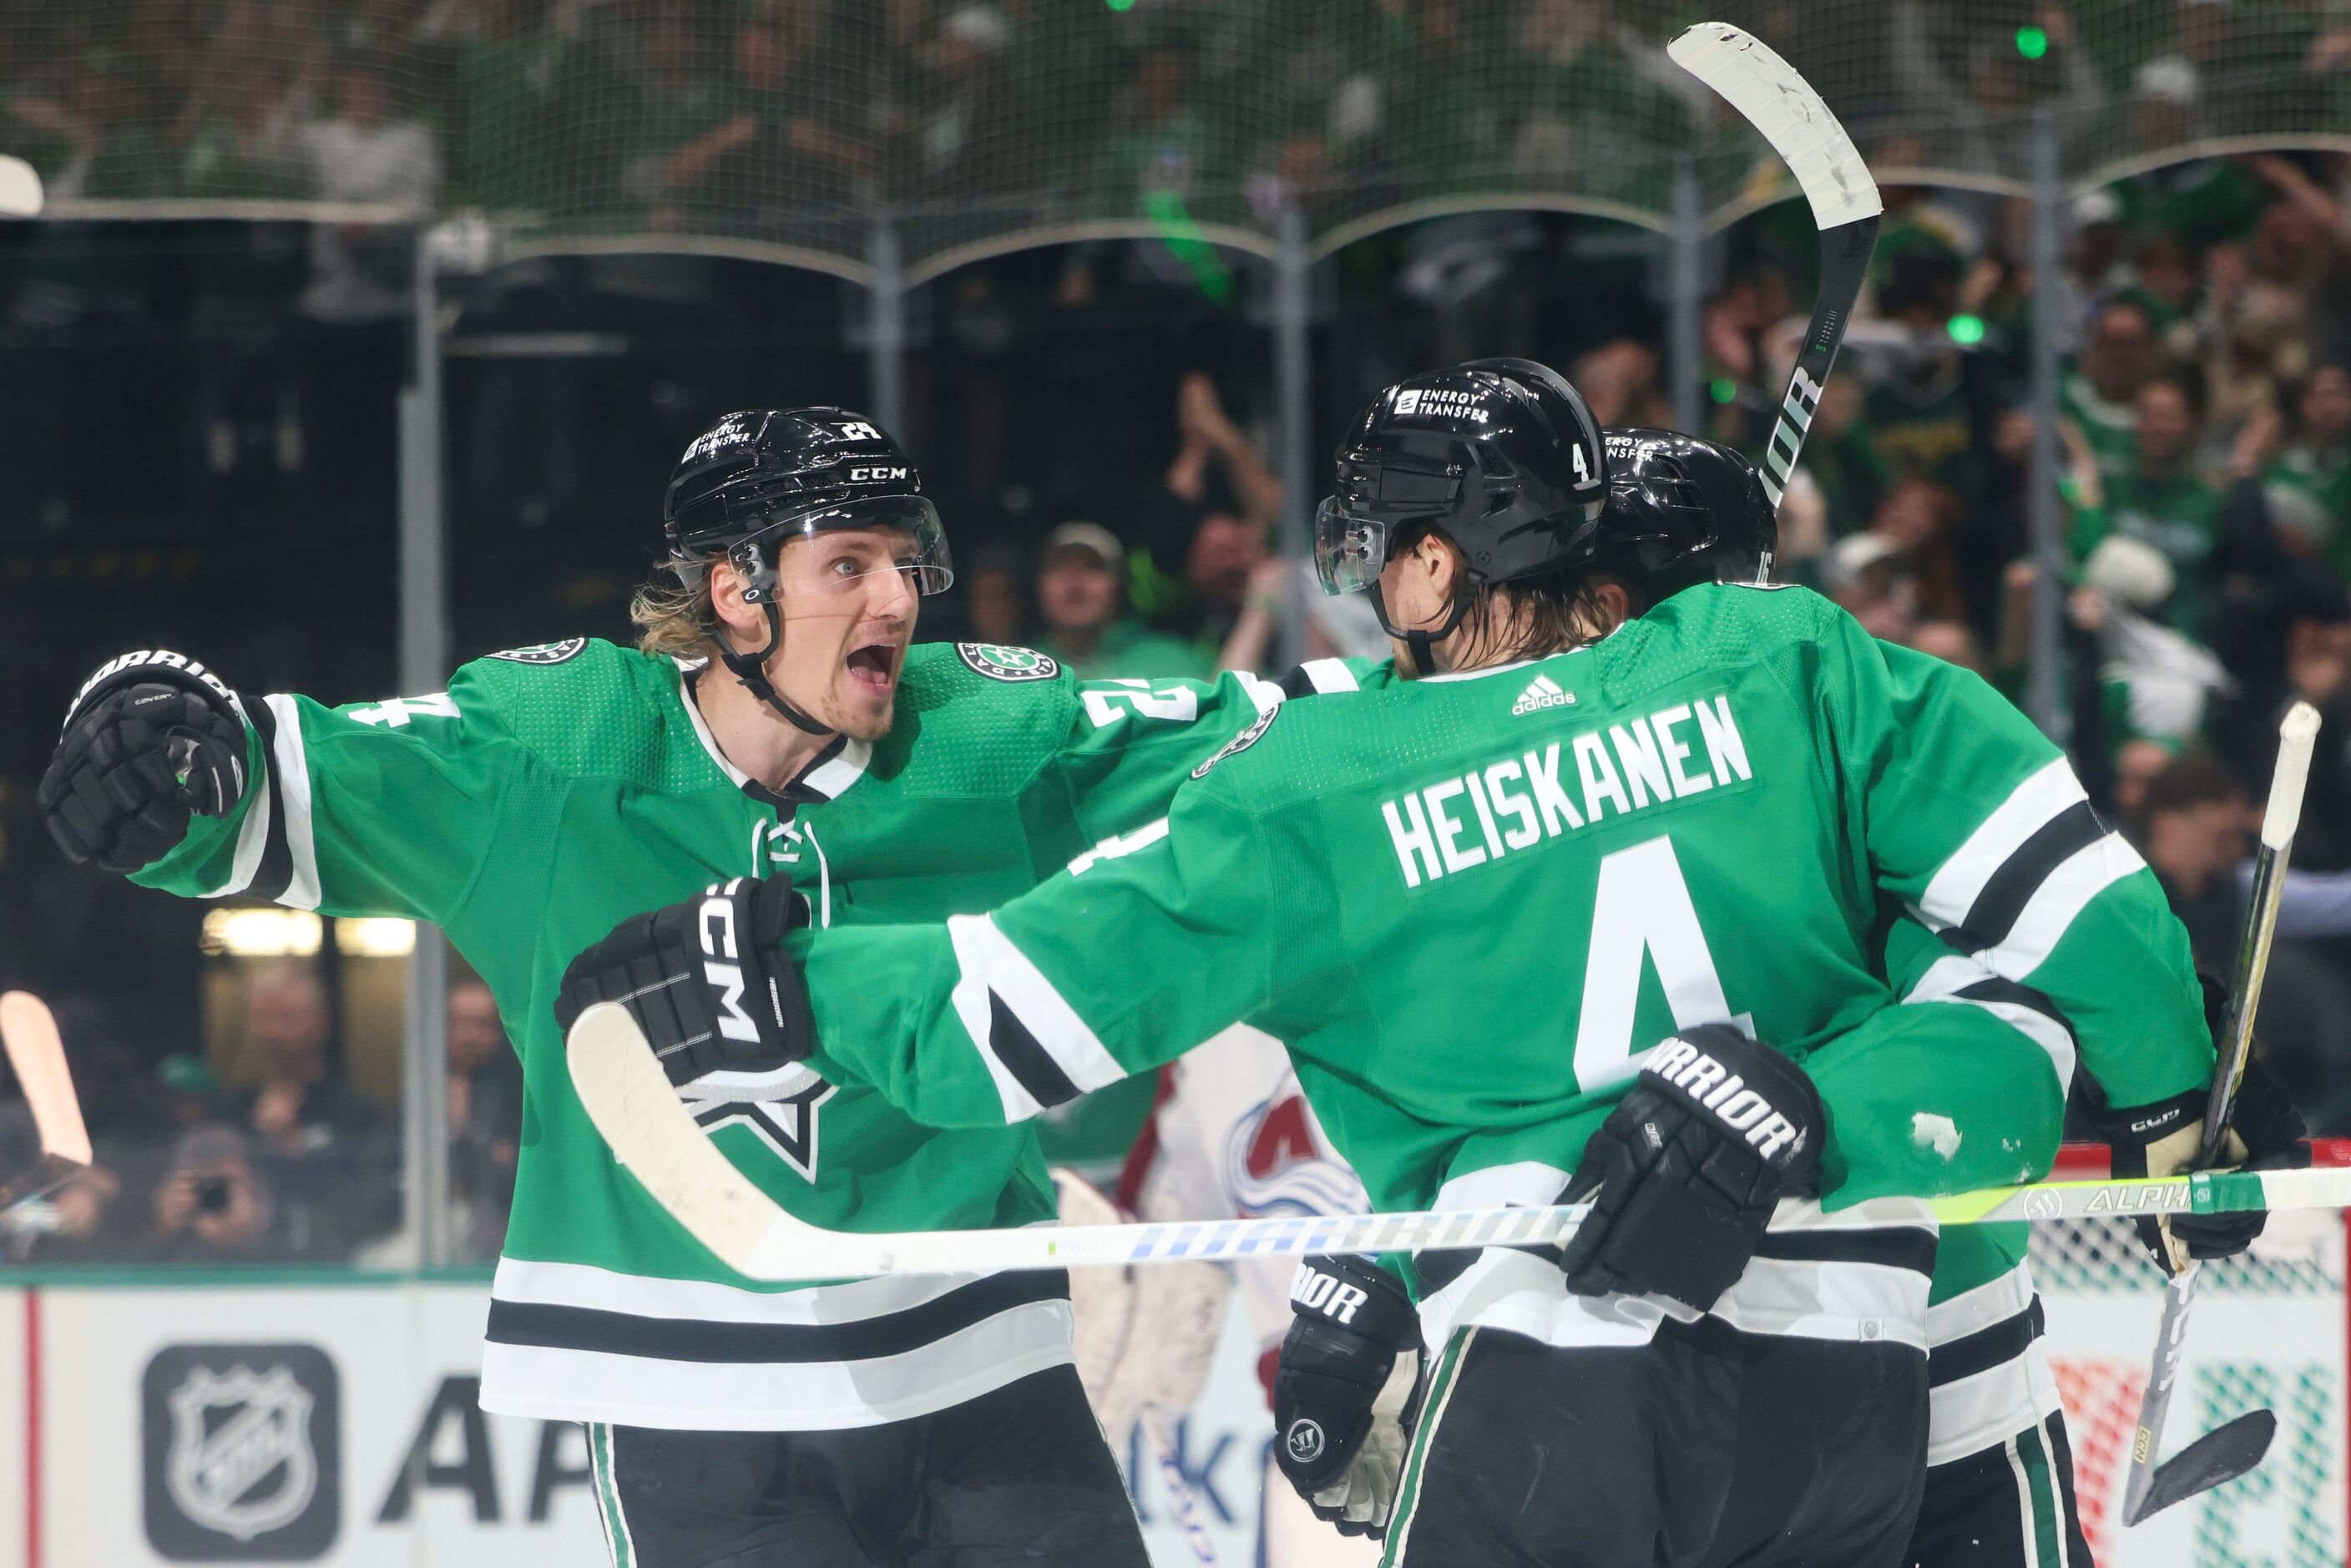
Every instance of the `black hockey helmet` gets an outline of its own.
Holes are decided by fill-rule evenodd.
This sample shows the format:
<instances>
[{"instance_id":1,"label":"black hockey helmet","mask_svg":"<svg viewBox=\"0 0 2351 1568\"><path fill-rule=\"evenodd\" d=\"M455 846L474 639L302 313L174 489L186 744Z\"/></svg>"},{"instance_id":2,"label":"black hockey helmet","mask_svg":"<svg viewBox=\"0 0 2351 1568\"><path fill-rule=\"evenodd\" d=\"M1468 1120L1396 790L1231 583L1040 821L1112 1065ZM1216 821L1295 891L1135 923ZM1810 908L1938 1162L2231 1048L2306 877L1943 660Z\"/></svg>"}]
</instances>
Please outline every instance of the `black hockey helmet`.
<instances>
[{"instance_id":1,"label":"black hockey helmet","mask_svg":"<svg viewBox=\"0 0 2351 1568\"><path fill-rule=\"evenodd\" d=\"M1769 581L1777 539L1776 513L1753 464L1730 447L1681 433L1647 427L1612 427L1605 432L1610 491L1598 529L1596 549L1598 560L1635 580L1653 604L1703 581Z\"/></svg>"},{"instance_id":2,"label":"black hockey helmet","mask_svg":"<svg viewBox=\"0 0 2351 1568\"><path fill-rule=\"evenodd\" d=\"M1607 491L1601 432L1579 393L1559 373L1531 361L1492 358L1408 378L1377 393L1354 417L1337 454L1337 493L1324 501L1317 520L1317 561L1326 592L1359 591L1375 582L1394 541L1413 523L1441 525L1478 580L1499 582L1577 563L1590 556L1593 530Z\"/></svg>"},{"instance_id":3,"label":"black hockey helmet","mask_svg":"<svg viewBox=\"0 0 2351 1568\"><path fill-rule=\"evenodd\" d=\"M913 534L918 550L911 571L920 593L937 593L952 583L952 569L942 524L933 503L921 493L920 475L893 439L861 414L831 405L783 411L756 410L727 413L689 444L674 470L665 495L664 520L673 568L689 583L696 583L715 559L728 558L746 577L747 601L763 603L774 591L776 548L790 538L829 530L894 527Z\"/></svg>"},{"instance_id":4,"label":"black hockey helmet","mask_svg":"<svg viewBox=\"0 0 2351 1568\"><path fill-rule=\"evenodd\" d=\"M947 544L935 507L922 492L919 474L894 440L862 415L832 405L783 411L753 410L726 414L688 445L674 471L664 497L664 524L672 569L687 587L699 588L716 559L728 559L745 580L744 601L763 607L768 632L768 644L754 654L737 652L719 637L719 657L758 698L809 734L831 734L831 728L787 702L766 678L765 664L782 642L782 622L775 601L778 556L784 542L826 531L889 528L906 531L914 540L914 559L904 567L923 596L944 591L954 580Z\"/></svg>"}]
</instances>

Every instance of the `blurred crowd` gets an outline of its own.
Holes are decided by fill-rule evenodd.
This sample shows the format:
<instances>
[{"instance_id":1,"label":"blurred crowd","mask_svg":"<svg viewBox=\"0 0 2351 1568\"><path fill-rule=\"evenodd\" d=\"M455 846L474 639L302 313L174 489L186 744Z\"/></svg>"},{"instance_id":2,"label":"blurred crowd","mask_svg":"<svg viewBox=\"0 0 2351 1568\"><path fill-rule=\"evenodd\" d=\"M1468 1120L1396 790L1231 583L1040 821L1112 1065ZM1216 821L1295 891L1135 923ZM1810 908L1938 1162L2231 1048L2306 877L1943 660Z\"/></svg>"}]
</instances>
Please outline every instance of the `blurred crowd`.
<instances>
[{"instance_id":1,"label":"blurred crowd","mask_svg":"<svg viewBox=\"0 0 2351 1568\"><path fill-rule=\"evenodd\" d=\"M578 226L850 241L867 214L1153 214L1162 241L1087 239L962 267L910 294L904 430L955 538L957 590L924 610L925 635L1040 647L1088 679L1196 676L1302 655L1385 653L1365 604L1325 599L1284 555L1263 269L1183 236L1186 217L1263 223L1288 199L1318 215L1489 182L1625 194L1718 112L1656 47L1695 12L1665 0L138 0L75 8L0 0L0 147L27 152L61 198L334 202L373 210L483 206ZM1764 4L1732 9L1823 82L1883 177L1887 211L1875 268L1784 504L1778 575L1826 591L1876 634L1970 667L2026 702L2043 584L2057 601L2057 725L2092 795L2160 876L2208 970L2227 972L2282 708L2307 699L2325 720L2264 1002L2264 1051L2322 1131L2351 1134L2351 162L2333 152L2189 156L2071 195L2062 269L2035 277L2022 177L2034 106L2054 110L2070 160L2297 125L2351 130L2351 10L2342 0L2078 0L2074 5ZM7 685L62 694L109 646L45 583L133 578L110 544L126 507L101 465L46 459L115 437L74 402L152 399L182 479L158 502L152 611L239 677L357 699L388 690L392 399L407 298L405 230L338 221L246 225L237 246L134 276L105 260L156 243L129 225L0 256L0 329L54 356L0 426L44 432L0 511L0 583L39 624ZM457 335L508 347L452 361L450 490L462 655L585 630L618 636L668 463L694 430L740 403L864 400L862 294L802 276L762 306L706 258L543 258L448 286ZM41 1262L402 1261L400 1105L354 1085L332 967L236 959L236 1004L198 1046L140 1030L145 1000L64 986L59 1011L99 1153L98 1168L0 1233L0 1251ZM1604 423L1672 424L1659 249L1631 225L1555 213L1441 214L1346 246L1316 274L1311 421L1318 455L1372 387L1432 363L1524 352L1566 368ZM1700 347L1705 432L1761 455L1813 298L1819 240L1801 202L1757 210L1710 243ZM185 911L63 868L26 805L56 719L0 710L0 874L37 894L0 912L0 981L42 986L99 934L189 950L152 981L158 995L199 988ZM511 1190L520 1079L487 990L467 979L448 996L452 1228L459 1258L494 1256ZM1046 1129L1054 1158L1114 1167L1150 1100L1148 1082L1083 1101ZM261 567L350 599L256 619L235 592ZM2035 554L2031 464L2044 435L2057 454L2055 548ZM2056 420L2035 413L2031 347L2051 316L2064 349ZM126 322L163 322L169 347L107 370ZM30 1131L0 1099L0 1179L25 1162ZM2000 174L1968 190L1905 180L1920 167Z\"/></svg>"}]
</instances>

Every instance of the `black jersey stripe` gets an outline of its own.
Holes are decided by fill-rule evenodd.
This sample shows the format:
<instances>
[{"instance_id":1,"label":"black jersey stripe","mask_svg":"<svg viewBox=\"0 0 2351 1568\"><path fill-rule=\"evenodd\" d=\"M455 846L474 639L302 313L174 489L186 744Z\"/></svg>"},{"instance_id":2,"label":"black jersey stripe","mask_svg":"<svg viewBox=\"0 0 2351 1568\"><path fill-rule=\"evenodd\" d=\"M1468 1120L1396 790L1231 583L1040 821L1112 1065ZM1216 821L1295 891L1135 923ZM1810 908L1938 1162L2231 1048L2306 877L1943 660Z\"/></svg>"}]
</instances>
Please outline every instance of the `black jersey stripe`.
<instances>
[{"instance_id":1,"label":"black jersey stripe","mask_svg":"<svg viewBox=\"0 0 2351 1568\"><path fill-rule=\"evenodd\" d=\"M1275 684L1287 698L1293 699L1316 695L1318 688L1314 685L1312 678L1302 664L1284 673Z\"/></svg>"},{"instance_id":2,"label":"black jersey stripe","mask_svg":"<svg viewBox=\"0 0 2351 1568\"><path fill-rule=\"evenodd\" d=\"M276 902L287 891L293 876L293 860L287 834L287 815L276 745L277 716L266 700L256 698L245 702L245 710L257 733L266 777L269 810L264 849L251 883L241 892L255 897Z\"/></svg>"},{"instance_id":3,"label":"black jersey stripe","mask_svg":"<svg viewBox=\"0 0 2351 1568\"><path fill-rule=\"evenodd\" d=\"M1929 1347L1929 1386L1938 1386L1977 1375L2024 1356L2032 1340L2041 1332L2038 1298L2024 1311L1960 1338Z\"/></svg>"},{"instance_id":4,"label":"black jersey stripe","mask_svg":"<svg viewBox=\"0 0 2351 1568\"><path fill-rule=\"evenodd\" d=\"M2060 865L2108 833L2088 801L2081 800L2049 820L2009 856L1986 882L1959 927L1946 934L1946 940L1962 951L1978 952L2003 942L2032 898Z\"/></svg>"},{"instance_id":5,"label":"black jersey stripe","mask_svg":"<svg viewBox=\"0 0 2351 1568\"><path fill-rule=\"evenodd\" d=\"M1050 1109L1078 1098L1080 1090L1029 1028L1019 1019L1003 997L990 988L990 1030L985 1046L1040 1106Z\"/></svg>"},{"instance_id":6,"label":"black jersey stripe","mask_svg":"<svg viewBox=\"0 0 2351 1568\"><path fill-rule=\"evenodd\" d=\"M809 1364L870 1360L916 1350L1010 1309L1068 1297L1067 1274L1060 1270L1023 1270L987 1277L906 1310L841 1324L788 1324L657 1317L568 1305L492 1300L486 1338L497 1343L684 1362L717 1364Z\"/></svg>"},{"instance_id":7,"label":"black jersey stripe","mask_svg":"<svg viewBox=\"0 0 2351 1568\"><path fill-rule=\"evenodd\" d=\"M1937 1233L1930 1228L1900 1226L1864 1229L1811 1229L1767 1232L1756 1248L1755 1257L1791 1261L1855 1263L1900 1268L1931 1276L1937 1247Z\"/></svg>"},{"instance_id":8,"label":"black jersey stripe","mask_svg":"<svg viewBox=\"0 0 2351 1568\"><path fill-rule=\"evenodd\" d=\"M2049 997L2036 989L1998 976L1989 976L1959 989L1954 995L1971 1001L2011 1005L2026 1009L2044 1016L2071 1035L2075 1033L2068 1018Z\"/></svg>"}]
</instances>

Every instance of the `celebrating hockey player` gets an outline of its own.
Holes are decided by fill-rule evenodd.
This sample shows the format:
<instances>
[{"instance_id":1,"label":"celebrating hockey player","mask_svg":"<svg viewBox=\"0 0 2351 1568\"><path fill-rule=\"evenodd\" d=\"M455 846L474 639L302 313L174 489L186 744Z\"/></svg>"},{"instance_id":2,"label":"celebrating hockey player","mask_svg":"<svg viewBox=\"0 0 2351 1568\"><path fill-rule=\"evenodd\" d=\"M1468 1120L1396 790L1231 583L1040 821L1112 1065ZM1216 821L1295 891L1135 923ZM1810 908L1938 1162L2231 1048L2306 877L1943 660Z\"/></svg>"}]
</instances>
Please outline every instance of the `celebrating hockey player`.
<instances>
[{"instance_id":1,"label":"celebrating hockey player","mask_svg":"<svg viewBox=\"0 0 2351 1568\"><path fill-rule=\"evenodd\" d=\"M528 1101L511 1225L493 1290L481 1397L490 1410L589 1422L596 1489L616 1564L965 1562L972 1551L1084 1568L1144 1562L1134 1514L1072 1370L1064 1282L1051 1275L868 1280L793 1290L755 1289L714 1262L619 1170L571 1093L551 1004L564 961L622 918L720 879L788 871L799 894L747 880L729 910L729 942L770 942L791 919L824 925L973 914L1018 894L1099 839L1159 817L1202 754L1281 698L1280 688L1248 679L1077 686L1044 655L984 644L909 646L921 598L950 580L941 524L896 444L856 413L822 408L731 414L691 444L667 493L668 570L636 602L642 652L580 639L496 654L461 668L444 693L331 709L298 695L239 696L212 670L172 653L132 653L101 668L76 698L39 799L68 854L185 895L252 895L333 915L402 915L436 922L491 986L523 1058ZM932 1132L875 1093L779 1062L765 1072L707 1071L679 1086L721 1148L781 1204L827 1227L961 1228L1050 1220L1054 1196L1029 1131ZM1326 662L1296 685L1346 685L1348 668ZM721 999L718 1028L736 1027L758 995Z\"/></svg>"},{"instance_id":2,"label":"celebrating hockey player","mask_svg":"<svg viewBox=\"0 0 2351 1568\"><path fill-rule=\"evenodd\" d=\"M1920 1518L1905 1562L1919 1568L2090 1568L2074 1498L2072 1457L2056 1385L2042 1343L2042 1316L2026 1259L2029 1227L2023 1224L1957 1226L1941 1233L1926 1322L1931 1396L1927 1473ZM1768 581L1777 535L1775 515L1752 465L1729 447L1674 432L1635 428L1606 431L1613 512L1621 536L1650 539L1651 569L1641 574L1637 591L1652 604L1698 582ZM2091 972L2064 967L2035 978L2070 1020L2078 1050L2077 1082L2095 1129L2114 1146L2119 1173L2177 1170L2195 1150L2210 1068L2210 1055L2173 1034L2140 1039L2128 1027L2135 1014ZM1995 946L2008 932L1985 928L2006 915L1996 904L1991 913L1946 924L1940 940L1916 919L1896 920L1887 931L1886 966L1898 990L1908 996L1946 985L1949 953ZM2232 1124L2252 1158L2292 1160L2304 1129L2279 1086L2254 1060ZM2252 1244L2264 1215L2181 1217L2187 1239L2152 1243L2168 1268L2183 1244L2203 1258L2230 1256ZM2107 1083L2162 1097L2153 1104L2115 1104ZM2040 870L2053 871L2061 849L2088 831L2077 826L2072 838L2043 847Z\"/></svg>"},{"instance_id":3,"label":"celebrating hockey player","mask_svg":"<svg viewBox=\"0 0 2351 1568\"><path fill-rule=\"evenodd\" d=\"M1916 1197L2030 1177L2052 1156L2074 1045L2032 986L2105 998L2165 1061L2210 1061L2185 939L2136 856L2072 810L2082 797L2062 757L1974 676L1876 641L1810 592L1702 586L1628 622L1642 544L1607 527L1603 443L1573 389L1543 367L1504 360L1416 377L1379 394L1352 425L1316 537L1326 587L1370 591L1409 682L1337 703L1277 706L1203 766L1165 821L1099 845L1055 881L984 918L793 936L806 991L782 953L758 947L749 983L778 1000L746 1071L804 1056L830 1077L876 1085L926 1122L993 1127L1167 1059L1240 1019L1285 1041L1322 1123L1384 1210L1593 1199L1596 1210L1557 1258L1509 1249L1419 1259L1417 1313L1395 1277L1364 1260L1326 1260L1302 1269L1275 1393L1282 1468L1333 1517L1380 1526L1393 1563L1896 1563L1917 1508L1928 1404L1924 1323L1934 1231ZM1877 949L1887 909L1907 904L1944 927L1991 918L1998 932L1907 1005L1890 990ZM632 925L580 957L565 988L580 1000L707 983ZM673 1074L722 1058L658 1009L637 1009ZM2110 1083L2118 1103L2156 1102L2180 1084Z\"/></svg>"}]
</instances>

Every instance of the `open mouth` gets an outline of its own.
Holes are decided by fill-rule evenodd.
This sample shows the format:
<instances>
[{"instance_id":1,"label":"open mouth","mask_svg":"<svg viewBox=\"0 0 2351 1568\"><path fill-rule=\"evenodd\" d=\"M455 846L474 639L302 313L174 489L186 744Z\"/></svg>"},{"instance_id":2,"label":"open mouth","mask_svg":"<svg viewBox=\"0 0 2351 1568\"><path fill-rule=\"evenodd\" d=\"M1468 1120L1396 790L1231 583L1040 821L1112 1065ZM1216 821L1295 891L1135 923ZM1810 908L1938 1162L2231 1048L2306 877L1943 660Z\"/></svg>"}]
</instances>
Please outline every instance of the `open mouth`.
<instances>
[{"instance_id":1,"label":"open mouth","mask_svg":"<svg viewBox=\"0 0 2351 1568\"><path fill-rule=\"evenodd\" d=\"M898 649L892 644L869 643L852 650L847 656L846 664L852 683L875 695L885 695L894 686Z\"/></svg>"}]
</instances>

